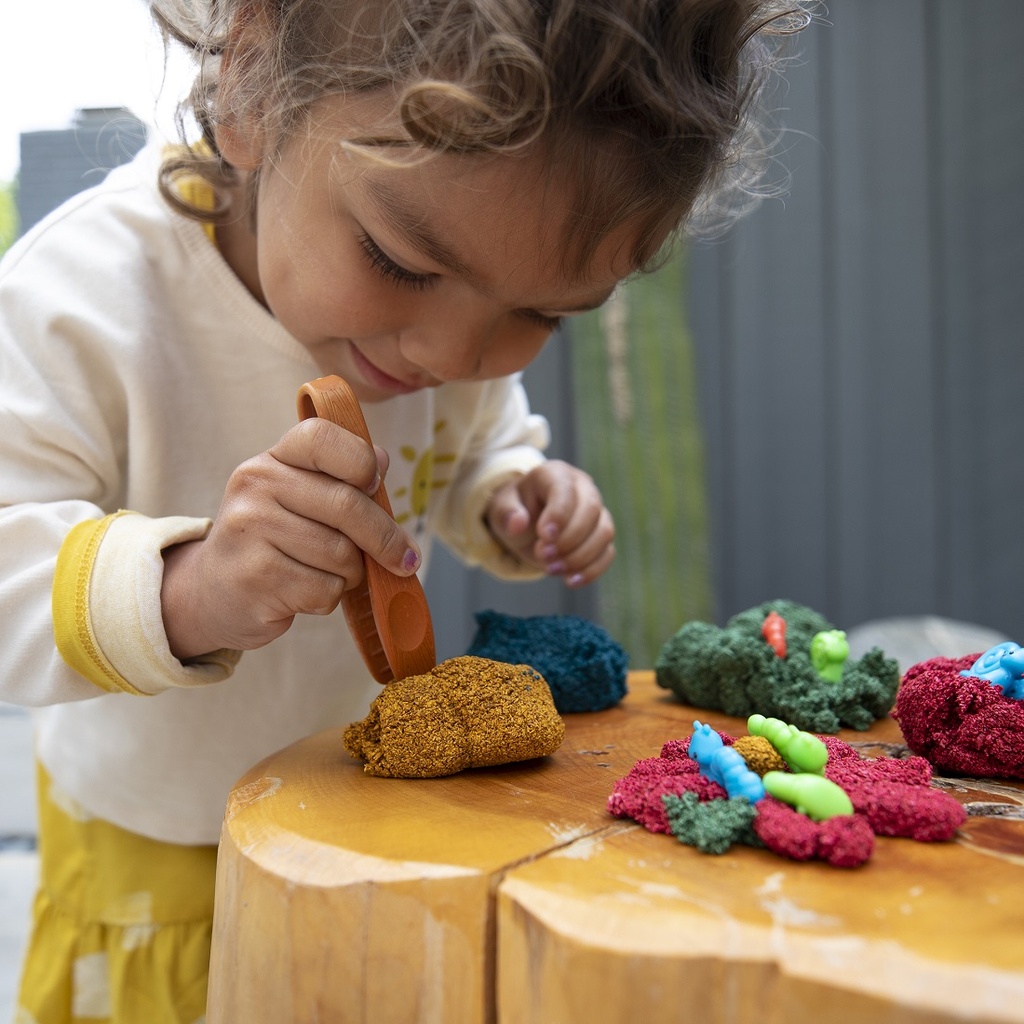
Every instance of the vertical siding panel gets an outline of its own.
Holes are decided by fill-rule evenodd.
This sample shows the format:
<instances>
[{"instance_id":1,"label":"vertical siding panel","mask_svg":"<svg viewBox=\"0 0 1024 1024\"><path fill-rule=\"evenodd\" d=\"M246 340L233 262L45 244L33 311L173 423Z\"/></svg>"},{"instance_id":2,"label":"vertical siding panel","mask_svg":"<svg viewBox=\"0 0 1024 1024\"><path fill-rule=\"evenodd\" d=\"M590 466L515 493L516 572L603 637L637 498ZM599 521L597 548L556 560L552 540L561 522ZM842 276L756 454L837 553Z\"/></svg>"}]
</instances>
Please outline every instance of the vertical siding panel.
<instances>
[{"instance_id":1,"label":"vertical siding panel","mask_svg":"<svg viewBox=\"0 0 1024 1024\"><path fill-rule=\"evenodd\" d=\"M989 621L982 611L983 593L979 572L982 562L985 512L982 490L974 485L978 452L984 448L984 427L977 402L984 399L984 373L974 345L975 325L971 312L979 286L977 267L970 255L976 248L977 223L973 204L964 202L966 182L971 178L977 149L972 83L980 56L978 34L967 6L960 0L942 0L929 10L930 37L928 78L932 101L930 119L932 180L932 269L936 294L933 333L937 365L935 429L942 460L937 482L936 504L944 510L935 553L942 604L935 605L953 617L973 621Z\"/></svg>"},{"instance_id":2,"label":"vertical siding panel","mask_svg":"<svg viewBox=\"0 0 1024 1024\"><path fill-rule=\"evenodd\" d=\"M755 540L738 572L735 612L767 597L786 596L820 607L826 598L828 465L826 420L834 397L826 386L824 348L824 266L817 189L821 158L815 77L796 74L779 96L782 120L789 121L788 107L805 113L784 140L783 160L793 177L792 191L784 202L769 201L750 225L750 246L742 273L736 275L738 315L740 430L747 453L736 484L739 497L738 522L740 530ZM817 63L818 37L810 34L803 50L809 68ZM746 563L763 567L756 575L745 572Z\"/></svg>"},{"instance_id":3,"label":"vertical siding panel","mask_svg":"<svg viewBox=\"0 0 1024 1024\"><path fill-rule=\"evenodd\" d=\"M733 229L727 241L694 246L690 294L708 434L710 499L716 556L716 614L719 619L770 596L786 596L820 606L827 593L828 432L825 428L826 409L834 399L826 386L826 360L824 350L823 252L816 186L821 155L814 122L815 78L796 67L788 86L775 97L781 121L796 129L785 137L782 164L792 172L795 186L784 202L770 201ZM801 42L802 59L812 66L817 59L816 28Z\"/></svg>"},{"instance_id":4,"label":"vertical siding panel","mask_svg":"<svg viewBox=\"0 0 1024 1024\"><path fill-rule=\"evenodd\" d=\"M833 476L836 490L834 535L836 539L834 584L838 588L827 614L836 621L846 622L851 608L863 604L871 589L870 569L864 562L873 527L865 502L872 500L865 418L873 373L864 341L869 331L869 308L858 298L868 292L868 266L862 255L870 249L864 161L859 156L868 150L871 115L858 83L861 72L856 34L858 14L830 4L831 24L822 32L824 57L819 68L827 108L822 111L822 145L824 152L822 190L822 221L828 233L829 295L828 339L835 403L831 411L837 471Z\"/></svg>"},{"instance_id":5,"label":"vertical siding panel","mask_svg":"<svg viewBox=\"0 0 1024 1024\"><path fill-rule=\"evenodd\" d=\"M961 257L972 276L971 336L961 339L980 363L979 388L972 404L986 431L974 461L972 485L982 492L980 606L986 619L1016 638L1024 638L1024 595L1020 584L1024 571L1024 532L1021 525L1021 497L1024 493L1024 404L1021 400L1021 383L1024 379L1024 330L1021 325L1021 290L1024 279L1024 66L1020 53L1020 40L1024 26L1024 6L1013 0L992 0L971 8L973 48L970 58L971 90L968 116L970 165L958 201L970 209L975 223L972 245Z\"/></svg>"},{"instance_id":6,"label":"vertical siding panel","mask_svg":"<svg viewBox=\"0 0 1024 1024\"><path fill-rule=\"evenodd\" d=\"M860 155L868 150L871 113L858 83L860 56L855 23L831 7L834 22L829 31L829 58L820 71L828 80L832 106L825 115L823 143L826 153L824 189L829 204L824 214L830 226L831 311L830 340L833 347L837 401L834 424L837 458L842 470L837 479L837 550L840 586L837 621L844 621L849 608L863 603L872 586L870 570L864 561L873 528L866 502L872 501L869 444L866 434L866 406L873 374L865 339L870 329L868 308L859 298L869 291L868 266L862 255L871 249L866 198L866 171Z\"/></svg>"},{"instance_id":7,"label":"vertical siding panel","mask_svg":"<svg viewBox=\"0 0 1024 1024\"><path fill-rule=\"evenodd\" d=\"M840 514L845 595L841 618L860 617L870 608L875 616L910 613L934 587L934 440L931 429L931 298L928 268L928 162L923 11L921 3L862 2L834 4L836 129L829 161L837 206L836 255L836 332L844 398L839 440L842 466Z\"/></svg>"},{"instance_id":8,"label":"vertical siding panel","mask_svg":"<svg viewBox=\"0 0 1024 1024\"><path fill-rule=\"evenodd\" d=\"M697 373L697 405L705 441L705 476L707 484L708 532L712 555L712 604L715 621L722 622L734 599L732 584L736 574L734 550L736 500L732 487L733 478L728 454L734 447L730 411L733 405L732 369L735 359L735 334L732 323L731 270L734 258L732 240L728 239L713 245L694 246L691 254L685 296L694 342L694 360Z\"/></svg>"},{"instance_id":9,"label":"vertical siding panel","mask_svg":"<svg viewBox=\"0 0 1024 1024\"><path fill-rule=\"evenodd\" d=\"M886 615L941 614L983 623L1019 638L1024 635L1024 539L1018 502L1024 491L1024 404L1018 399L1024 366L1019 294L1024 272L1024 67L1018 52L1024 17L1020 0L832 0L828 24L813 27L803 45L806 61L791 68L788 123L817 137L821 161L808 163L799 145L785 159L794 172L793 193L783 213L770 204L716 248L695 248L690 296L709 452L709 484L714 515L714 576L719 616L784 591L808 601L845 625ZM784 466L785 487L760 473L768 437L796 438L801 429L823 443L794 445ZM767 530L781 525L792 533L777 544L785 566L760 553ZM820 364L802 347L820 319ZM822 504L809 481L821 471L831 483ZM817 201L817 233L802 220ZM807 462L801 482L793 463L798 451ZM807 516L785 514L799 500Z\"/></svg>"}]
</instances>

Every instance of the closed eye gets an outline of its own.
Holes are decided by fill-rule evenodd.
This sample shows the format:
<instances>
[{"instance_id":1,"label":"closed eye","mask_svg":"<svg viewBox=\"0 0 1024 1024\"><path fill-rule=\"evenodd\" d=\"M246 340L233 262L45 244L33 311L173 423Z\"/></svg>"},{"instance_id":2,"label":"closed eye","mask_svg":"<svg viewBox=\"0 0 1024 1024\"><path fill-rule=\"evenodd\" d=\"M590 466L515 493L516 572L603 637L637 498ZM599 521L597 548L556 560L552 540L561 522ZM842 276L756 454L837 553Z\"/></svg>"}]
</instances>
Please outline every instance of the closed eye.
<instances>
[{"instance_id":1,"label":"closed eye","mask_svg":"<svg viewBox=\"0 0 1024 1024\"><path fill-rule=\"evenodd\" d=\"M551 331L556 330L562 323L564 318L560 316L549 316L532 309L520 309L515 312L522 318L539 325Z\"/></svg>"},{"instance_id":2,"label":"closed eye","mask_svg":"<svg viewBox=\"0 0 1024 1024\"><path fill-rule=\"evenodd\" d=\"M415 290L423 290L433 285L436 279L435 274L423 274L411 271L397 263L382 250L367 233L362 233L359 237L360 248L371 267L383 278L392 283Z\"/></svg>"}]
</instances>

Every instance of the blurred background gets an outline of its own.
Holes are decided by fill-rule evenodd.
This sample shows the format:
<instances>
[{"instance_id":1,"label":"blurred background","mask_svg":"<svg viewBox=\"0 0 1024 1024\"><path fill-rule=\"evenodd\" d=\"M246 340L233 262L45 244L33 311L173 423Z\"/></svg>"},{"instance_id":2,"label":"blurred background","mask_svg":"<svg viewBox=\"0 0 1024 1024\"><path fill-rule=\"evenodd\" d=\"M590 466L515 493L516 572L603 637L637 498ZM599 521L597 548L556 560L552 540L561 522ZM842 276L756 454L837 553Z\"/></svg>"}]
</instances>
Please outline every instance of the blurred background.
<instances>
[{"instance_id":1,"label":"blurred background","mask_svg":"<svg viewBox=\"0 0 1024 1024\"><path fill-rule=\"evenodd\" d=\"M1024 496L1024 416L1015 391L1024 363L1018 293L1024 269L1024 65L1018 42L1024 23L1024 5L1012 0L832 0L827 21L807 33L780 99L781 117L795 130L783 159L793 176L787 201L767 204L719 245L692 250L686 303L699 363L699 396L710 514L715 615L724 616L769 596L787 596L814 606L843 627L879 617L938 614L985 624L1016 637L1024 635L1024 539L1016 507Z\"/></svg>"}]
</instances>

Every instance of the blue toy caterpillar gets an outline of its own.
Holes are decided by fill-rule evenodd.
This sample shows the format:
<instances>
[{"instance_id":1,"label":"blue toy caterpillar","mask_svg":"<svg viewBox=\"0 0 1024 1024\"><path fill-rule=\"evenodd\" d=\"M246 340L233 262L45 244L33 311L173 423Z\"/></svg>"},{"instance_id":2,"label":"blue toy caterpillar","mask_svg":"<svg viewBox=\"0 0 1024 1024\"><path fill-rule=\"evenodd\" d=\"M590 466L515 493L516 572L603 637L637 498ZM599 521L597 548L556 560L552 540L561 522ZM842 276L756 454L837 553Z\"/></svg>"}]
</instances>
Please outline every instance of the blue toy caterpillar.
<instances>
[{"instance_id":1,"label":"blue toy caterpillar","mask_svg":"<svg viewBox=\"0 0 1024 1024\"><path fill-rule=\"evenodd\" d=\"M731 747L725 745L720 736L709 725L694 721L694 733L688 747L688 755L698 763L703 774L723 787L730 797L744 797L755 804L764 797L765 791L760 777L749 769L742 756Z\"/></svg>"},{"instance_id":2,"label":"blue toy caterpillar","mask_svg":"<svg viewBox=\"0 0 1024 1024\"><path fill-rule=\"evenodd\" d=\"M1019 700L1024 699L1024 650L1016 643L1008 641L990 648L975 661L970 670L963 670L960 675L984 679L1003 692L1004 696Z\"/></svg>"}]
</instances>

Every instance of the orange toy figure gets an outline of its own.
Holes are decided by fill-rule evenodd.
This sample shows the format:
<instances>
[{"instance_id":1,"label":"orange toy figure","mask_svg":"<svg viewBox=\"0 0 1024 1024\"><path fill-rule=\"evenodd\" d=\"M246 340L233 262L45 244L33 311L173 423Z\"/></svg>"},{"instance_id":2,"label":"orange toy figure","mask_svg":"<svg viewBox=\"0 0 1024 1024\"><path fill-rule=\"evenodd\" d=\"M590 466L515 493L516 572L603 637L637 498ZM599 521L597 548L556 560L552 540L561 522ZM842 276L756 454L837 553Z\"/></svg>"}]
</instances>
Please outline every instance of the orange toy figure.
<instances>
[{"instance_id":1,"label":"orange toy figure","mask_svg":"<svg viewBox=\"0 0 1024 1024\"><path fill-rule=\"evenodd\" d=\"M773 610L765 617L761 630L762 634L779 658L785 658L787 654L786 639L786 621L778 612Z\"/></svg>"}]
</instances>

